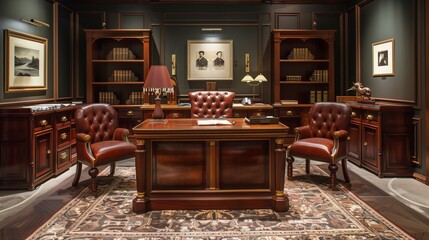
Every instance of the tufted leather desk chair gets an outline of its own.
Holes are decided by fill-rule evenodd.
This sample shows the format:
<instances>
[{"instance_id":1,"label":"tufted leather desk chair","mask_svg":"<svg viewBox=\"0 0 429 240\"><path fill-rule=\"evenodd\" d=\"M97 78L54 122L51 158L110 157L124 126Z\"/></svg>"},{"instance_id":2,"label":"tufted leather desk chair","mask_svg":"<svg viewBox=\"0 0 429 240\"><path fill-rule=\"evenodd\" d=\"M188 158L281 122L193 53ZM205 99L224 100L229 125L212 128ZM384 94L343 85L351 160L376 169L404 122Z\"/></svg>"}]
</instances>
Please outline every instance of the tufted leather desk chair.
<instances>
[{"instance_id":1,"label":"tufted leather desk chair","mask_svg":"<svg viewBox=\"0 0 429 240\"><path fill-rule=\"evenodd\" d=\"M233 117L233 105L235 94L234 92L224 91L198 91L194 92L190 92L188 93L191 106L191 117L196 118L215 118L224 117L226 118Z\"/></svg>"},{"instance_id":2,"label":"tufted leather desk chair","mask_svg":"<svg viewBox=\"0 0 429 240\"><path fill-rule=\"evenodd\" d=\"M329 163L330 177L330 187L334 191L336 180L336 173L338 169L337 163L341 160L345 182L349 183L350 179L348 174L346 153L346 145L351 117L351 107L344 103L328 102L315 103L310 109L309 114L309 124L305 126L295 128L295 141L287 148L287 171L288 179L292 179L294 157L300 157L306 159L306 173L309 174L309 167L310 159Z\"/></svg>"},{"instance_id":3,"label":"tufted leather desk chair","mask_svg":"<svg viewBox=\"0 0 429 240\"><path fill-rule=\"evenodd\" d=\"M117 128L118 123L117 112L113 107L107 104L97 103L78 107L75 114L76 126L76 138L77 164L75 177L72 185L77 187L82 169L82 163L90 166L89 173L91 177L91 183L90 187L93 192L97 192L97 187L96 178L99 172L97 167L103 165L110 164L110 174L113 175L115 171L115 162L134 157L136 148L134 144L128 142L129 129Z\"/></svg>"}]
</instances>

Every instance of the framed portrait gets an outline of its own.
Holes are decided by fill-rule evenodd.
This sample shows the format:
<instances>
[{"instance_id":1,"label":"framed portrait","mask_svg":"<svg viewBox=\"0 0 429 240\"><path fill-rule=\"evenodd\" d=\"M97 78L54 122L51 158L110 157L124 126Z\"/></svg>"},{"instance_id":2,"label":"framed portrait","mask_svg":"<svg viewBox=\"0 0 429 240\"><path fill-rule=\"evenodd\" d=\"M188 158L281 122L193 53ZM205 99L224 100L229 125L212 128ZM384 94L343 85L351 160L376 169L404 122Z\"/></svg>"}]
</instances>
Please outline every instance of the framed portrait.
<instances>
[{"instance_id":1,"label":"framed portrait","mask_svg":"<svg viewBox=\"0 0 429 240\"><path fill-rule=\"evenodd\" d=\"M5 60L6 82L6 92L30 91L41 90L47 90L47 39L40 37L8 29L6 29L6 48L5 46L6 54Z\"/></svg>"},{"instance_id":2,"label":"framed portrait","mask_svg":"<svg viewBox=\"0 0 429 240\"><path fill-rule=\"evenodd\" d=\"M373 44L372 48L373 62L373 76L394 76L394 53L395 55L394 48L394 39L390 39L382 41L374 43Z\"/></svg>"},{"instance_id":3,"label":"framed portrait","mask_svg":"<svg viewBox=\"0 0 429 240\"><path fill-rule=\"evenodd\" d=\"M214 41L198 40L187 40L187 80L233 80L233 40L218 40Z\"/></svg>"}]
</instances>

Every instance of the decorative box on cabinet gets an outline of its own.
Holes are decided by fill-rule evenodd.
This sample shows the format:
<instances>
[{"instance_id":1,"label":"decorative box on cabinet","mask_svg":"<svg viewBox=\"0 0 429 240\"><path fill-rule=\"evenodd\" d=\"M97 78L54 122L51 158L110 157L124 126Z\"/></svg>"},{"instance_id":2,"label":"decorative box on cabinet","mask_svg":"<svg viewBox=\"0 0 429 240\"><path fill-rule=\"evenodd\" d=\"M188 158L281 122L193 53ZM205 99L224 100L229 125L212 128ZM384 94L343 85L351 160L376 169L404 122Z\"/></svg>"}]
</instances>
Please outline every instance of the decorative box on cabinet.
<instances>
[{"instance_id":1,"label":"decorative box on cabinet","mask_svg":"<svg viewBox=\"0 0 429 240\"><path fill-rule=\"evenodd\" d=\"M37 186L54 176L61 174L76 162L75 147L75 128L74 115L75 107L65 107L57 109L34 111L30 108L26 107L4 107L0 109L0 127L2 130L0 134L0 189L27 189L32 190Z\"/></svg>"},{"instance_id":2,"label":"decorative box on cabinet","mask_svg":"<svg viewBox=\"0 0 429 240\"><path fill-rule=\"evenodd\" d=\"M240 104L238 105L234 104L233 109L233 113L234 117L239 118L254 116L263 116L272 115L273 107L268 104L264 104L244 105ZM190 110L190 106L183 106L163 104L162 103L161 107L163 111L166 118L190 118L191 114ZM140 108L143 116L143 120L152 118L152 113L154 109L154 104L142 105Z\"/></svg>"},{"instance_id":3,"label":"decorative box on cabinet","mask_svg":"<svg viewBox=\"0 0 429 240\"><path fill-rule=\"evenodd\" d=\"M351 102L347 102L352 108L352 117L347 152L348 150L348 160L376 174L380 177L397 177L412 176L412 170L411 166L412 160L413 138L413 129L412 120L414 113L412 106L386 103L366 104Z\"/></svg>"},{"instance_id":4,"label":"decorative box on cabinet","mask_svg":"<svg viewBox=\"0 0 429 240\"><path fill-rule=\"evenodd\" d=\"M141 118L139 107L144 103L144 97L142 93L142 88L146 77L150 67L150 30L144 29L86 29L86 62L87 70L86 74L87 86L86 90L87 94L86 99L88 103L104 102L113 105L119 114L119 126L128 128L131 131Z\"/></svg>"},{"instance_id":5,"label":"decorative box on cabinet","mask_svg":"<svg viewBox=\"0 0 429 240\"><path fill-rule=\"evenodd\" d=\"M292 129L305 123L309 109L314 102L327 101L334 101L335 94L334 75L334 37L335 31L331 30L292 30L276 29L272 31L273 37L273 82L272 89L274 104L274 114L279 117L281 122L287 125ZM289 142L293 140L293 131L290 132Z\"/></svg>"}]
</instances>

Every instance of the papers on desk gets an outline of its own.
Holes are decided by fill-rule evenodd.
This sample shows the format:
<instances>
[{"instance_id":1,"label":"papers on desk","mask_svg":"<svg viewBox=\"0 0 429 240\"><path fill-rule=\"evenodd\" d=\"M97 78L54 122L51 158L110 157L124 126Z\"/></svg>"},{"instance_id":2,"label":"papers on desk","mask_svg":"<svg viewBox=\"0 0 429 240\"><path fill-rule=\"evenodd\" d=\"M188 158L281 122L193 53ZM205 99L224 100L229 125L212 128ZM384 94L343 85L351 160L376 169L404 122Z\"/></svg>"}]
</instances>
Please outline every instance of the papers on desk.
<instances>
[{"instance_id":1,"label":"papers on desk","mask_svg":"<svg viewBox=\"0 0 429 240\"><path fill-rule=\"evenodd\" d=\"M232 125L234 124L225 119L211 119L207 120L197 120L199 126L203 126L218 125Z\"/></svg>"}]
</instances>

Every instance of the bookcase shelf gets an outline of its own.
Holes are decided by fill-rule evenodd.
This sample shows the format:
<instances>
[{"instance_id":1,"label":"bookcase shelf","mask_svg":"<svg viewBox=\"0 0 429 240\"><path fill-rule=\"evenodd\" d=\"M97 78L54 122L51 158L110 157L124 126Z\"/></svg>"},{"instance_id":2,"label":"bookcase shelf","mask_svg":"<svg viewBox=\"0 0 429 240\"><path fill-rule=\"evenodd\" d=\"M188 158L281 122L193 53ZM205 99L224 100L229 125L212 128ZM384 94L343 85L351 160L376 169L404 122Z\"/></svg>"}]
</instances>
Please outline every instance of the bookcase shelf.
<instances>
[{"instance_id":1,"label":"bookcase shelf","mask_svg":"<svg viewBox=\"0 0 429 240\"><path fill-rule=\"evenodd\" d=\"M308 111L314 102L321 101L334 101L334 37L335 30L297 30L275 29L272 31L273 47L273 77L272 93L274 104L274 114L280 118L280 121L292 128L303 125L308 121ZM299 104L281 104L282 100L285 102L294 100ZM287 144L293 141L293 134L291 134Z\"/></svg>"}]
</instances>

